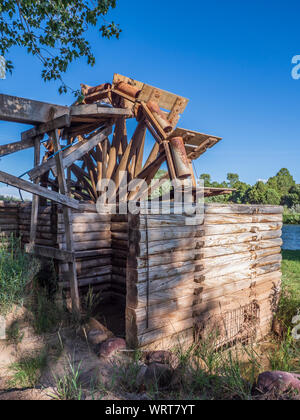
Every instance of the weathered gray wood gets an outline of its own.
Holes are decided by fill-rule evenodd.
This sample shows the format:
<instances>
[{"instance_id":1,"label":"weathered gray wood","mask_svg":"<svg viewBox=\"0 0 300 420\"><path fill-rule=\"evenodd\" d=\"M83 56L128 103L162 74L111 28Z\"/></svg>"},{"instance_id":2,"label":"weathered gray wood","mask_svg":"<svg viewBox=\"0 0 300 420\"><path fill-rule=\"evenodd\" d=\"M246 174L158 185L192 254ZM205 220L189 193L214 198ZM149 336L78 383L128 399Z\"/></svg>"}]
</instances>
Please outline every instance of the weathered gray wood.
<instances>
[{"instance_id":1,"label":"weathered gray wood","mask_svg":"<svg viewBox=\"0 0 300 420\"><path fill-rule=\"evenodd\" d=\"M0 182L17 188L50 200L68 207L75 209L79 209L79 202L73 199L58 193L49 190L45 188L38 185L35 185L27 181L18 178L14 176L1 171L0 172Z\"/></svg>"},{"instance_id":2,"label":"weathered gray wood","mask_svg":"<svg viewBox=\"0 0 300 420\"><path fill-rule=\"evenodd\" d=\"M65 226L66 250L73 255L73 260L69 264L70 288L71 289L72 307L73 311L79 316L80 312L80 302L77 276L75 259L74 254L74 247L73 232L71 218L71 211L68 207L63 207L63 211ZM55 156L59 187L61 194L66 196L68 194L67 187L64 170L62 156L60 152L60 148L58 132L56 129L52 134Z\"/></svg>"},{"instance_id":3,"label":"weathered gray wood","mask_svg":"<svg viewBox=\"0 0 300 420\"><path fill-rule=\"evenodd\" d=\"M254 214L252 215L259 214L283 214L283 207L279 206L261 205L253 205L223 204L217 205L219 204L211 204L207 203L209 204L205 204L205 213L208 214Z\"/></svg>"},{"instance_id":4,"label":"weathered gray wood","mask_svg":"<svg viewBox=\"0 0 300 420\"><path fill-rule=\"evenodd\" d=\"M105 140L106 140L107 136L111 134L112 130L111 131L111 127L105 129L102 133L99 133L83 144L76 150L69 154L63 161L63 167L66 168L70 167L74 162L80 159L87 153L92 149Z\"/></svg>"},{"instance_id":5,"label":"weathered gray wood","mask_svg":"<svg viewBox=\"0 0 300 420\"><path fill-rule=\"evenodd\" d=\"M52 119L68 113L69 111L69 107L57 105L52 104L8 95L0 94L0 120L20 123L31 124L38 124L47 122Z\"/></svg>"},{"instance_id":6,"label":"weathered gray wood","mask_svg":"<svg viewBox=\"0 0 300 420\"><path fill-rule=\"evenodd\" d=\"M65 114L46 123L40 125L24 132L21 135L22 142L23 141L28 140L37 136L42 135L50 131L70 126L71 120L69 114Z\"/></svg>"},{"instance_id":7,"label":"weathered gray wood","mask_svg":"<svg viewBox=\"0 0 300 420\"><path fill-rule=\"evenodd\" d=\"M90 104L92 105L84 105L72 106L71 108L70 115L73 116L96 116L100 118L104 117L107 118L130 117L132 117L132 112L128 109L118 108L114 108L106 107L95 104Z\"/></svg>"},{"instance_id":8,"label":"weathered gray wood","mask_svg":"<svg viewBox=\"0 0 300 420\"><path fill-rule=\"evenodd\" d=\"M0 157L3 156L11 154L30 148L34 147L34 139L30 138L30 139L23 141L16 142L0 146Z\"/></svg>"},{"instance_id":9,"label":"weathered gray wood","mask_svg":"<svg viewBox=\"0 0 300 420\"><path fill-rule=\"evenodd\" d=\"M32 201L31 219L30 236L30 245L34 245L36 237L38 220L39 204L39 197L38 195L34 195ZM40 161L40 151L41 147L40 142L40 136L39 136L35 138L34 160L34 164L35 166L39 165ZM38 177L35 181L35 185L39 184L39 179Z\"/></svg>"},{"instance_id":10,"label":"weathered gray wood","mask_svg":"<svg viewBox=\"0 0 300 420\"><path fill-rule=\"evenodd\" d=\"M103 132L99 133L93 137L79 142L67 149L62 152L63 162L63 169L70 167L72 163L79 159L88 152L99 143L105 140L111 132L111 128L104 128ZM56 168L56 163L54 158L51 159L28 172L30 179L34 179L42 175L47 172L51 169L56 173L55 166Z\"/></svg>"},{"instance_id":11,"label":"weathered gray wood","mask_svg":"<svg viewBox=\"0 0 300 420\"><path fill-rule=\"evenodd\" d=\"M54 248L50 247L42 246L28 244L24 246L27 253L31 253L42 257L51 258L62 261L67 262L72 262L74 257L72 253L68 251L61 250Z\"/></svg>"}]
</instances>

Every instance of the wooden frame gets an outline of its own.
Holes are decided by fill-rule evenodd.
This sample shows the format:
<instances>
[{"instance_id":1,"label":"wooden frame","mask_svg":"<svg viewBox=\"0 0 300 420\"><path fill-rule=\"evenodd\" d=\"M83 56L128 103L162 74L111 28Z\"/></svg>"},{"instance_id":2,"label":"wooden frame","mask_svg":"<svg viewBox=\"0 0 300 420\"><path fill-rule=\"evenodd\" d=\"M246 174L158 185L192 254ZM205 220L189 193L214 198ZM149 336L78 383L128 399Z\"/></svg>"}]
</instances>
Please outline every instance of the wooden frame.
<instances>
[{"instance_id":1,"label":"wooden frame","mask_svg":"<svg viewBox=\"0 0 300 420\"><path fill-rule=\"evenodd\" d=\"M176 180L176 166L170 141L173 137L183 137L183 152L190 161L198 157L208 149L218 142L220 138L182 129L175 128L180 116L184 111L188 103L188 99L115 73L113 83L103 90L103 85L88 89L86 97L82 104L76 104L68 107L0 94L0 120L34 125L35 127L23 132L20 141L0 146L0 157L30 148L34 148L34 167L26 173L33 182L20 179L13 175L0 171L0 182L10 185L33 194L31 217L30 241L26 248L27 252L67 261L74 312L80 313L80 305L73 239L71 209L79 210L79 200L96 202L100 194L98 186L103 179L115 181L115 187L111 198L120 199L120 188L125 173L127 173L127 182L135 180L142 184L144 182L149 186L162 164L167 163L168 172L157 184L167 179ZM44 204L48 201L62 205L66 239L66 250L62 251L57 249L38 246L36 242L36 235L40 201ZM138 124L129 142L127 136L127 122L128 118L135 118ZM156 142L147 158L145 154L149 132ZM129 200L141 199L137 191L130 192L122 199ZM48 134L48 141L44 143L46 151L41 163L41 142ZM194 186L195 182L193 171L191 170ZM109 138L115 125L112 139ZM67 139L67 146L62 143Z\"/></svg>"}]
</instances>

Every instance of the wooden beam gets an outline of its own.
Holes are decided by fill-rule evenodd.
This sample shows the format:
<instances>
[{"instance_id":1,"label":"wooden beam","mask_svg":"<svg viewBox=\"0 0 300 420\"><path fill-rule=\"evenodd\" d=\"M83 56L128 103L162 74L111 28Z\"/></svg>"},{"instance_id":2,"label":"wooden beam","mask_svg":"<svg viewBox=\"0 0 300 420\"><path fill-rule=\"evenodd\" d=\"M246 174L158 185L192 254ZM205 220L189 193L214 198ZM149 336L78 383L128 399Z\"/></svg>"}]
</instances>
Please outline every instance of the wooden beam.
<instances>
[{"instance_id":1,"label":"wooden beam","mask_svg":"<svg viewBox=\"0 0 300 420\"><path fill-rule=\"evenodd\" d=\"M34 125L48 122L50 120L61 116L69 112L69 107L52 104L8 95L0 94L0 120Z\"/></svg>"},{"instance_id":2,"label":"wooden beam","mask_svg":"<svg viewBox=\"0 0 300 420\"><path fill-rule=\"evenodd\" d=\"M35 143L33 138L31 138L25 141L20 141L4 145L0 146L0 157L3 156L11 154L33 147Z\"/></svg>"},{"instance_id":3,"label":"wooden beam","mask_svg":"<svg viewBox=\"0 0 300 420\"><path fill-rule=\"evenodd\" d=\"M71 123L71 120L69 114L66 114L46 123L40 125L24 132L21 134L21 138L23 141L44 134L48 132L56 129L60 129L65 127L69 127Z\"/></svg>"},{"instance_id":4,"label":"wooden beam","mask_svg":"<svg viewBox=\"0 0 300 420\"><path fill-rule=\"evenodd\" d=\"M14 176L1 171L0 172L0 182L28 192L39 196L74 209L79 209L79 202L71 198L69 198L53 191L47 189L38 185L35 185L30 182L20 179Z\"/></svg>"},{"instance_id":5,"label":"wooden beam","mask_svg":"<svg viewBox=\"0 0 300 420\"><path fill-rule=\"evenodd\" d=\"M79 295L77 275L75 259L74 250L73 228L72 221L72 214L70 209L63 205L63 213L65 229L65 234L67 251L73 255L73 259L69 264L70 286L71 291L72 305L73 312L79 316L80 316L80 300ZM60 193L66 197L68 193L64 170L62 156L60 152L60 147L58 131L56 129L52 134L53 143L54 147L55 157L57 168L58 181Z\"/></svg>"},{"instance_id":6,"label":"wooden beam","mask_svg":"<svg viewBox=\"0 0 300 420\"><path fill-rule=\"evenodd\" d=\"M134 171L134 177L135 177L141 172L142 168L144 153L145 142L146 136L146 132L147 128L145 125L144 134L141 143L138 145L136 153L136 159Z\"/></svg>"},{"instance_id":7,"label":"wooden beam","mask_svg":"<svg viewBox=\"0 0 300 420\"><path fill-rule=\"evenodd\" d=\"M102 132L88 139L87 138L62 152L63 156L63 162L64 168L70 167L75 161L80 159L83 155L87 153L98 144L106 139L111 132L111 127L105 128ZM51 169L54 169L56 165L55 159L51 158L51 159L37 167L34 168L27 173L32 180L42 175Z\"/></svg>"},{"instance_id":8,"label":"wooden beam","mask_svg":"<svg viewBox=\"0 0 300 420\"><path fill-rule=\"evenodd\" d=\"M85 105L72 106L70 114L72 116L97 116L100 118L116 118L127 117L129 118L133 116L132 111L128 109L118 108L113 108L99 105L95 104Z\"/></svg>"},{"instance_id":9,"label":"wooden beam","mask_svg":"<svg viewBox=\"0 0 300 420\"><path fill-rule=\"evenodd\" d=\"M143 169L146 169L157 157L159 153L159 149L160 147L158 143L155 143L145 164Z\"/></svg>"},{"instance_id":10,"label":"wooden beam","mask_svg":"<svg viewBox=\"0 0 300 420\"><path fill-rule=\"evenodd\" d=\"M38 220L39 202L39 197L38 195L34 195L32 201L31 217L30 238L30 245L34 245L36 240L36 236ZM40 156L41 142L40 144L41 137L37 136L35 139L34 160L34 164L35 166L39 165L40 161ZM36 178L35 183L35 184L39 184L40 178Z\"/></svg>"},{"instance_id":11,"label":"wooden beam","mask_svg":"<svg viewBox=\"0 0 300 420\"><path fill-rule=\"evenodd\" d=\"M161 166L164 161L165 161L166 157L164 153L162 153L149 165L145 168L138 174L136 178L142 180L137 184L135 192L133 191L129 192L129 195L128 200L134 200L135 198L139 193L139 191L142 186L144 181L149 185L154 176ZM145 190L142 195L143 198L145 195Z\"/></svg>"},{"instance_id":12,"label":"wooden beam","mask_svg":"<svg viewBox=\"0 0 300 420\"><path fill-rule=\"evenodd\" d=\"M113 178L116 185L113 195L109 196L110 200L114 194L116 194L122 182L123 178L120 178L122 172L128 171L128 166L138 146L142 141L145 131L145 125L144 121L140 121L133 135L131 140L126 149L123 155L120 163Z\"/></svg>"},{"instance_id":13,"label":"wooden beam","mask_svg":"<svg viewBox=\"0 0 300 420\"><path fill-rule=\"evenodd\" d=\"M93 137L87 142L83 144L76 150L67 156L63 161L63 166L64 168L68 168L70 166L75 162L80 159L92 149L98 145L100 143L104 141L111 132L111 128L107 128L101 133L100 133Z\"/></svg>"},{"instance_id":14,"label":"wooden beam","mask_svg":"<svg viewBox=\"0 0 300 420\"><path fill-rule=\"evenodd\" d=\"M61 250L54 248L50 247L27 244L25 246L25 251L28 253L38 255L36 256L51 258L62 261L67 262L72 262L74 257L74 254L73 254L68 251Z\"/></svg>"}]
</instances>

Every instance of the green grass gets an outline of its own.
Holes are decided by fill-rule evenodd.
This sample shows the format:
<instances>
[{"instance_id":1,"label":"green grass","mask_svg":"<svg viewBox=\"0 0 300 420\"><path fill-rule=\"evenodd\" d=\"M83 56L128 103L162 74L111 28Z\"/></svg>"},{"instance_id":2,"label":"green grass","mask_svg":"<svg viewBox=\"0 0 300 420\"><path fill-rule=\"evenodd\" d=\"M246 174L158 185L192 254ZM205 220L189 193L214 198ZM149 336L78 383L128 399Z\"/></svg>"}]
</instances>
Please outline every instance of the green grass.
<instances>
[{"instance_id":1,"label":"green grass","mask_svg":"<svg viewBox=\"0 0 300 420\"><path fill-rule=\"evenodd\" d=\"M13 374L12 378L9 383L9 386L12 388L20 387L21 388L33 388L37 386L41 375L41 373L47 364L47 355L44 351L35 357L25 357L10 366L10 370Z\"/></svg>"},{"instance_id":2,"label":"green grass","mask_svg":"<svg viewBox=\"0 0 300 420\"><path fill-rule=\"evenodd\" d=\"M296 316L298 311L300 311L300 251L283 251L282 253L283 257L282 268L283 279L282 284L282 294L279 306L278 314L278 318L282 323L287 331L292 325L291 322L293 317Z\"/></svg>"},{"instance_id":3,"label":"green grass","mask_svg":"<svg viewBox=\"0 0 300 420\"><path fill-rule=\"evenodd\" d=\"M11 310L14 305L21 305L26 297L30 285L40 269L40 264L38 260L32 256L24 253L21 247L20 240L15 238L13 235L8 240L4 241L3 237L0 243L0 314L5 315Z\"/></svg>"},{"instance_id":4,"label":"green grass","mask_svg":"<svg viewBox=\"0 0 300 420\"><path fill-rule=\"evenodd\" d=\"M6 332L6 339L8 343L12 344L17 345L21 343L24 337L24 333L22 332L18 321L15 321Z\"/></svg>"},{"instance_id":5,"label":"green grass","mask_svg":"<svg viewBox=\"0 0 300 420\"><path fill-rule=\"evenodd\" d=\"M81 363L77 365L73 362L71 358L67 358L67 366L64 373L61 377L54 377L56 384L56 392L54 396L53 395L54 399L65 401L79 401L84 399L82 387L80 383L80 377L82 372L81 367Z\"/></svg>"},{"instance_id":6,"label":"green grass","mask_svg":"<svg viewBox=\"0 0 300 420\"><path fill-rule=\"evenodd\" d=\"M282 337L274 342L274 346L268 353L268 357L270 364L271 370L294 371L300 373L300 343L293 338L292 331L294 326L292 323L293 318L299 313L300 315L300 251L283 251L282 272L282 292L278 310L277 316L282 328Z\"/></svg>"},{"instance_id":7,"label":"green grass","mask_svg":"<svg viewBox=\"0 0 300 420\"><path fill-rule=\"evenodd\" d=\"M300 213L292 212L288 210L286 210L283 215L283 223L286 224L292 224L299 225L300 223Z\"/></svg>"}]
</instances>

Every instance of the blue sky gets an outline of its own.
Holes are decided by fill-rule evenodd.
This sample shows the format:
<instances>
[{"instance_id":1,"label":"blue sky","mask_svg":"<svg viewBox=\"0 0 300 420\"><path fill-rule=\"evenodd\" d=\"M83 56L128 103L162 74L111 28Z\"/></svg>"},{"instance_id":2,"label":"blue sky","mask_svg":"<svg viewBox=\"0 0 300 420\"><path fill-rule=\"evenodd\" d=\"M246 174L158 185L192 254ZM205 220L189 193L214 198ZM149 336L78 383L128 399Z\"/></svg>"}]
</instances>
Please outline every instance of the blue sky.
<instances>
[{"instance_id":1,"label":"blue sky","mask_svg":"<svg viewBox=\"0 0 300 420\"><path fill-rule=\"evenodd\" d=\"M68 84L77 89L81 82L92 85L112 80L113 72L121 73L189 98L190 102L179 124L183 127L223 137L223 141L205 154L196 163L197 173L210 173L214 180L223 181L228 172L238 172L242 180L250 183L273 176L281 167L287 167L300 184L300 133L299 116L300 80L291 79L292 57L300 53L299 19L300 5L298 1L259 0L213 0L209 2L172 0L144 2L133 0L119 0L118 5L108 18L118 22L123 30L120 40L102 40L95 29L88 34L97 59L96 66L90 69L82 59L71 66L64 79ZM9 57L14 60L15 70L12 76L0 81L0 92L61 104L70 104L74 99L69 95L59 96L56 83L44 83L40 76L41 69L39 61L29 56L22 50L14 49ZM1 159L1 169L19 175L31 168L33 159L31 150ZM0 144L19 140L20 132L28 127L0 122ZM0 185L0 193L4 192Z\"/></svg>"}]
</instances>

